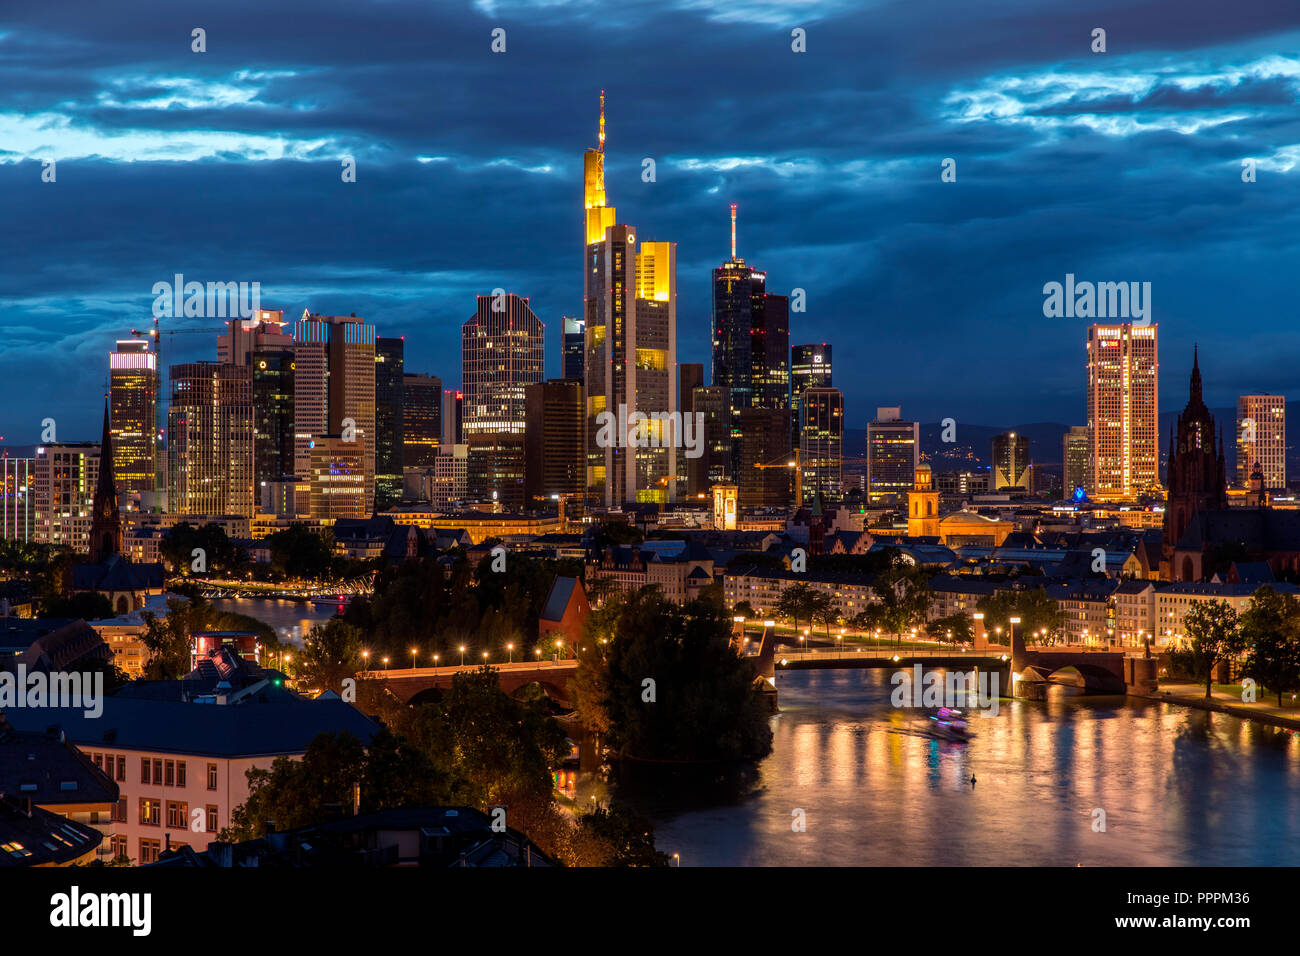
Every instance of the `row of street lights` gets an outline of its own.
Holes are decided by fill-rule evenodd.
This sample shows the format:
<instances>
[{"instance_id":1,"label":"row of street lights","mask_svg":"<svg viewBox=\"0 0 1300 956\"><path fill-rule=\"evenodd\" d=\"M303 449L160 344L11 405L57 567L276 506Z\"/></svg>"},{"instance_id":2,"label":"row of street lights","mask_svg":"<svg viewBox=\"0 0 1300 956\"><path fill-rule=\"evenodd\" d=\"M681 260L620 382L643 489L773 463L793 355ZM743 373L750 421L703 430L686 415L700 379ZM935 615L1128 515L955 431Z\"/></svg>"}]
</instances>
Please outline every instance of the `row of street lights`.
<instances>
[{"instance_id":1,"label":"row of street lights","mask_svg":"<svg viewBox=\"0 0 1300 956\"><path fill-rule=\"evenodd\" d=\"M410 647L411 669L416 669L419 651L418 647ZM557 657L564 657L565 643L563 639L555 639ZM459 654L459 666L464 666L467 647L463 644L456 647ZM369 669L371 653L367 648L360 653L365 663L365 668ZM514 643L506 643L508 658L507 663L513 663ZM377 659L382 664L384 669L388 669L391 658L386 655ZM440 654L435 652L431 656L435 668L440 666ZM490 659L490 651L483 650L480 655L485 663ZM542 647L536 647L535 653L539 661L543 654ZM602 644L607 642L602 640Z\"/></svg>"}]
</instances>

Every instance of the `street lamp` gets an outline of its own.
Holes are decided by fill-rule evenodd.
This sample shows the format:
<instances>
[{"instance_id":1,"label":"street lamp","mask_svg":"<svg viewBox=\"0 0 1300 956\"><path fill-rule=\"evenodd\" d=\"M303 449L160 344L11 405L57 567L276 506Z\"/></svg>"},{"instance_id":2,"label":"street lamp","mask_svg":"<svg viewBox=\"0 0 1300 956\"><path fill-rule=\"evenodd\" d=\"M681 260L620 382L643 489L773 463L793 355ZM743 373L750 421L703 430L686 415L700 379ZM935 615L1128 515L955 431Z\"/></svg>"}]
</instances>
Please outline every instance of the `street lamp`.
<instances>
[{"instance_id":1,"label":"street lamp","mask_svg":"<svg viewBox=\"0 0 1300 956\"><path fill-rule=\"evenodd\" d=\"M513 643L507 643L508 655L508 663L512 663Z\"/></svg>"},{"instance_id":2,"label":"street lamp","mask_svg":"<svg viewBox=\"0 0 1300 956\"><path fill-rule=\"evenodd\" d=\"M463 666L464 658L464 654L466 649L464 645L460 645L458 649L460 654L460 666L464 667Z\"/></svg>"},{"instance_id":3,"label":"street lamp","mask_svg":"<svg viewBox=\"0 0 1300 956\"><path fill-rule=\"evenodd\" d=\"M412 658L412 669L414 670L416 665L417 649L415 646L410 649Z\"/></svg>"},{"instance_id":4,"label":"street lamp","mask_svg":"<svg viewBox=\"0 0 1300 956\"><path fill-rule=\"evenodd\" d=\"M386 656L382 658L382 662L384 666L385 670L387 670L389 662L389 657Z\"/></svg>"},{"instance_id":5,"label":"street lamp","mask_svg":"<svg viewBox=\"0 0 1300 956\"><path fill-rule=\"evenodd\" d=\"M437 668L440 656L437 652L432 655L436 669Z\"/></svg>"}]
</instances>

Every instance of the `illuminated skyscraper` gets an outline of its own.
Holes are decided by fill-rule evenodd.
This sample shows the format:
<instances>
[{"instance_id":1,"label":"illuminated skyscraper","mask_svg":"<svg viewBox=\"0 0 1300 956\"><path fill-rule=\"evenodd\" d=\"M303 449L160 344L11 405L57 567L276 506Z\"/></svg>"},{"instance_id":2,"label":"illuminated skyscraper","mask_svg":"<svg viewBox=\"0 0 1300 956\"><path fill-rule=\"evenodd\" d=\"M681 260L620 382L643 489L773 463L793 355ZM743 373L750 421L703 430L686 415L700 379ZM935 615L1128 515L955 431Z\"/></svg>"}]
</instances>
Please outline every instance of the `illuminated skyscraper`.
<instances>
[{"instance_id":1,"label":"illuminated skyscraper","mask_svg":"<svg viewBox=\"0 0 1300 956\"><path fill-rule=\"evenodd\" d=\"M293 330L295 357L294 361L295 471L305 487L311 473L311 442L318 437L334 436L361 444L365 473L365 499L369 510L374 500L375 424L375 327L354 315L348 317L315 315L305 311ZM310 501L302 497L298 502L299 513L310 513Z\"/></svg>"},{"instance_id":2,"label":"illuminated skyscraper","mask_svg":"<svg viewBox=\"0 0 1300 956\"><path fill-rule=\"evenodd\" d=\"M562 365L564 378L581 382L584 378L585 334L585 321L580 318L565 316L563 320Z\"/></svg>"},{"instance_id":3,"label":"illuminated skyscraper","mask_svg":"<svg viewBox=\"0 0 1300 956\"><path fill-rule=\"evenodd\" d=\"M376 417L375 464L375 512L386 510L401 499L403 483L403 402L404 340L400 337L376 337L375 356L375 413Z\"/></svg>"},{"instance_id":4,"label":"illuminated skyscraper","mask_svg":"<svg viewBox=\"0 0 1300 956\"><path fill-rule=\"evenodd\" d=\"M544 325L532 311L525 297L503 294L478 296L476 313L462 325L462 370L464 397L463 431L466 436L523 432L525 425L525 387L544 379Z\"/></svg>"},{"instance_id":5,"label":"illuminated skyscraper","mask_svg":"<svg viewBox=\"0 0 1300 956\"><path fill-rule=\"evenodd\" d=\"M1286 398L1280 395L1261 394L1240 396L1237 403L1236 483L1239 488L1249 488L1250 476L1255 466L1259 466L1264 478L1263 487L1269 490L1286 488Z\"/></svg>"},{"instance_id":6,"label":"illuminated skyscraper","mask_svg":"<svg viewBox=\"0 0 1300 956\"><path fill-rule=\"evenodd\" d=\"M402 380L403 426L402 467L422 470L433 467L444 439L443 406L443 393L441 379L429 374L405 373Z\"/></svg>"},{"instance_id":7,"label":"illuminated skyscraper","mask_svg":"<svg viewBox=\"0 0 1300 956\"><path fill-rule=\"evenodd\" d=\"M844 405L843 394L838 388L824 387L811 387L804 390L801 405L800 448L800 466L802 470L802 502L796 502L796 506L811 502L820 494L827 503L838 500L842 490L841 470L844 423Z\"/></svg>"},{"instance_id":8,"label":"illuminated skyscraper","mask_svg":"<svg viewBox=\"0 0 1300 956\"><path fill-rule=\"evenodd\" d=\"M791 349L791 410L796 429L795 442L799 440L801 394L805 389L815 387L828 388L833 386L832 375L832 345L824 344L795 345Z\"/></svg>"},{"instance_id":9,"label":"illuminated skyscraper","mask_svg":"<svg viewBox=\"0 0 1300 956\"><path fill-rule=\"evenodd\" d=\"M1086 488L1091 476L1089 465L1089 449L1088 428L1084 426L1071 426L1063 438L1063 493L1066 498L1073 496L1077 488Z\"/></svg>"},{"instance_id":10,"label":"illuminated skyscraper","mask_svg":"<svg viewBox=\"0 0 1300 956\"><path fill-rule=\"evenodd\" d=\"M675 499L680 416L677 392L675 242L645 242L638 246L634 227L616 223L614 208L605 205L604 158L604 114L602 93L599 147L585 154L584 194L587 220L584 275L586 344L585 377L587 407L587 484L589 501L612 508L631 502L667 502Z\"/></svg>"},{"instance_id":11,"label":"illuminated skyscraper","mask_svg":"<svg viewBox=\"0 0 1300 956\"><path fill-rule=\"evenodd\" d=\"M155 491L157 464L156 406L158 382L157 355L149 350L149 343L143 339L117 340L115 351L109 354L110 376L110 432L112 444L112 469L117 492L124 499Z\"/></svg>"},{"instance_id":12,"label":"illuminated skyscraper","mask_svg":"<svg viewBox=\"0 0 1300 956\"><path fill-rule=\"evenodd\" d=\"M1012 432L994 436L991 441L992 480L991 488L994 492L1008 490L1029 492L1030 485L1029 439L1025 436Z\"/></svg>"},{"instance_id":13,"label":"illuminated skyscraper","mask_svg":"<svg viewBox=\"0 0 1300 956\"><path fill-rule=\"evenodd\" d=\"M14 540L25 543L33 539L35 530L35 499L36 461L35 457L10 456L7 452L0 454L0 539Z\"/></svg>"},{"instance_id":14,"label":"illuminated skyscraper","mask_svg":"<svg viewBox=\"0 0 1300 956\"><path fill-rule=\"evenodd\" d=\"M1143 493L1159 493L1157 416L1158 402L1158 368L1157 325L1138 327L1128 324L1095 324L1089 327L1087 345L1089 454L1092 479L1087 487L1089 495L1102 500L1132 499Z\"/></svg>"},{"instance_id":15,"label":"illuminated skyscraper","mask_svg":"<svg viewBox=\"0 0 1300 956\"><path fill-rule=\"evenodd\" d=\"M732 204L731 258L713 270L713 385L730 389L733 419L733 437L737 445L734 457L738 458L740 435L738 412L748 408L788 411L790 407L790 364L788 317L788 297L766 293L766 273L758 271L736 255L736 206ZM789 453L788 447L776 455ZM741 476L743 500L744 477Z\"/></svg>"},{"instance_id":16,"label":"illuminated skyscraper","mask_svg":"<svg viewBox=\"0 0 1300 956\"><path fill-rule=\"evenodd\" d=\"M463 392L458 390L445 390L442 398L441 425L441 446L448 447L463 443Z\"/></svg>"},{"instance_id":17,"label":"illuminated skyscraper","mask_svg":"<svg viewBox=\"0 0 1300 956\"><path fill-rule=\"evenodd\" d=\"M253 484L253 412L250 368L213 362L197 362L170 366L167 460L169 510L180 515L253 515L255 503Z\"/></svg>"},{"instance_id":18,"label":"illuminated skyscraper","mask_svg":"<svg viewBox=\"0 0 1300 956\"><path fill-rule=\"evenodd\" d=\"M93 503L97 480L101 447L100 443L81 442L37 446L35 454L34 513L34 541L68 547L74 553L86 553L89 548Z\"/></svg>"},{"instance_id":19,"label":"illuminated skyscraper","mask_svg":"<svg viewBox=\"0 0 1300 956\"><path fill-rule=\"evenodd\" d=\"M867 456L866 491L868 504L900 504L907 493L915 488L915 474L919 461L919 423L902 420L900 407L882 407L877 409L877 418L867 425Z\"/></svg>"},{"instance_id":20,"label":"illuminated skyscraper","mask_svg":"<svg viewBox=\"0 0 1300 956\"><path fill-rule=\"evenodd\" d=\"M251 368L254 415L254 490L258 505L272 511L270 496L275 483L294 473L294 351L293 338L283 321L283 310L260 310L251 320L231 320L226 333L218 337L218 361Z\"/></svg>"}]
</instances>

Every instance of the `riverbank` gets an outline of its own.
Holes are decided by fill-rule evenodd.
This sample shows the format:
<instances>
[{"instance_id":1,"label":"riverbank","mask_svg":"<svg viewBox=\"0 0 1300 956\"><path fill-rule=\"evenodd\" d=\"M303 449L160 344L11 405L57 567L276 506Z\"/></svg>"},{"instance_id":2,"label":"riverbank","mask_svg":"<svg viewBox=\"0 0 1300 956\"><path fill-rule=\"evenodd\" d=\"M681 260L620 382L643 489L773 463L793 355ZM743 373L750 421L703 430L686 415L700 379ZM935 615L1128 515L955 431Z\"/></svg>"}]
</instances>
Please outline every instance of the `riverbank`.
<instances>
[{"instance_id":1,"label":"riverbank","mask_svg":"<svg viewBox=\"0 0 1300 956\"><path fill-rule=\"evenodd\" d=\"M1300 731L1300 708L1288 710L1282 709L1263 701L1245 703L1240 700L1240 692L1235 696L1224 691L1213 690L1210 698L1206 699L1204 685L1180 683L1164 684L1155 694L1133 695L1157 702L1178 704L1198 709L1212 711L1289 730Z\"/></svg>"}]
</instances>

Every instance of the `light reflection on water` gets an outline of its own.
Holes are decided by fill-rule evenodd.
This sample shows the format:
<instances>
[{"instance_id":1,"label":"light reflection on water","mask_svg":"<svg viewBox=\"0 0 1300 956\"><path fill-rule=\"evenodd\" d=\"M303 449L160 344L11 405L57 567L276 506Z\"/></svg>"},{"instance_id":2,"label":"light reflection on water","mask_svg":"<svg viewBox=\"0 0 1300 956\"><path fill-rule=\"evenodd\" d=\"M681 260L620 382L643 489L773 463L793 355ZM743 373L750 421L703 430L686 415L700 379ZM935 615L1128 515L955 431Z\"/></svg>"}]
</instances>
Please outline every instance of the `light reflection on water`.
<instances>
[{"instance_id":1,"label":"light reflection on water","mask_svg":"<svg viewBox=\"0 0 1300 956\"><path fill-rule=\"evenodd\" d=\"M683 865L1297 865L1300 856L1300 740L1285 732L1214 713L1120 697L1051 697L1047 702L1001 701L997 716L976 715L971 724L978 737L966 744L942 742L919 735L920 712L894 710L889 703L889 670L784 671L777 677L782 711L774 719L774 750L749 781L734 774L706 784L652 770L619 780L618 793L655 819L659 848L682 855ZM791 832L794 809L806 813L807 832ZM1094 809L1105 810L1106 832L1093 832Z\"/></svg>"},{"instance_id":2,"label":"light reflection on water","mask_svg":"<svg viewBox=\"0 0 1300 956\"><path fill-rule=\"evenodd\" d=\"M302 638L308 634L313 626L322 625L335 615L339 608L335 605L316 605L311 603L269 598L217 598L208 602L217 610L245 615L253 617L274 628L281 641L302 646Z\"/></svg>"}]
</instances>

